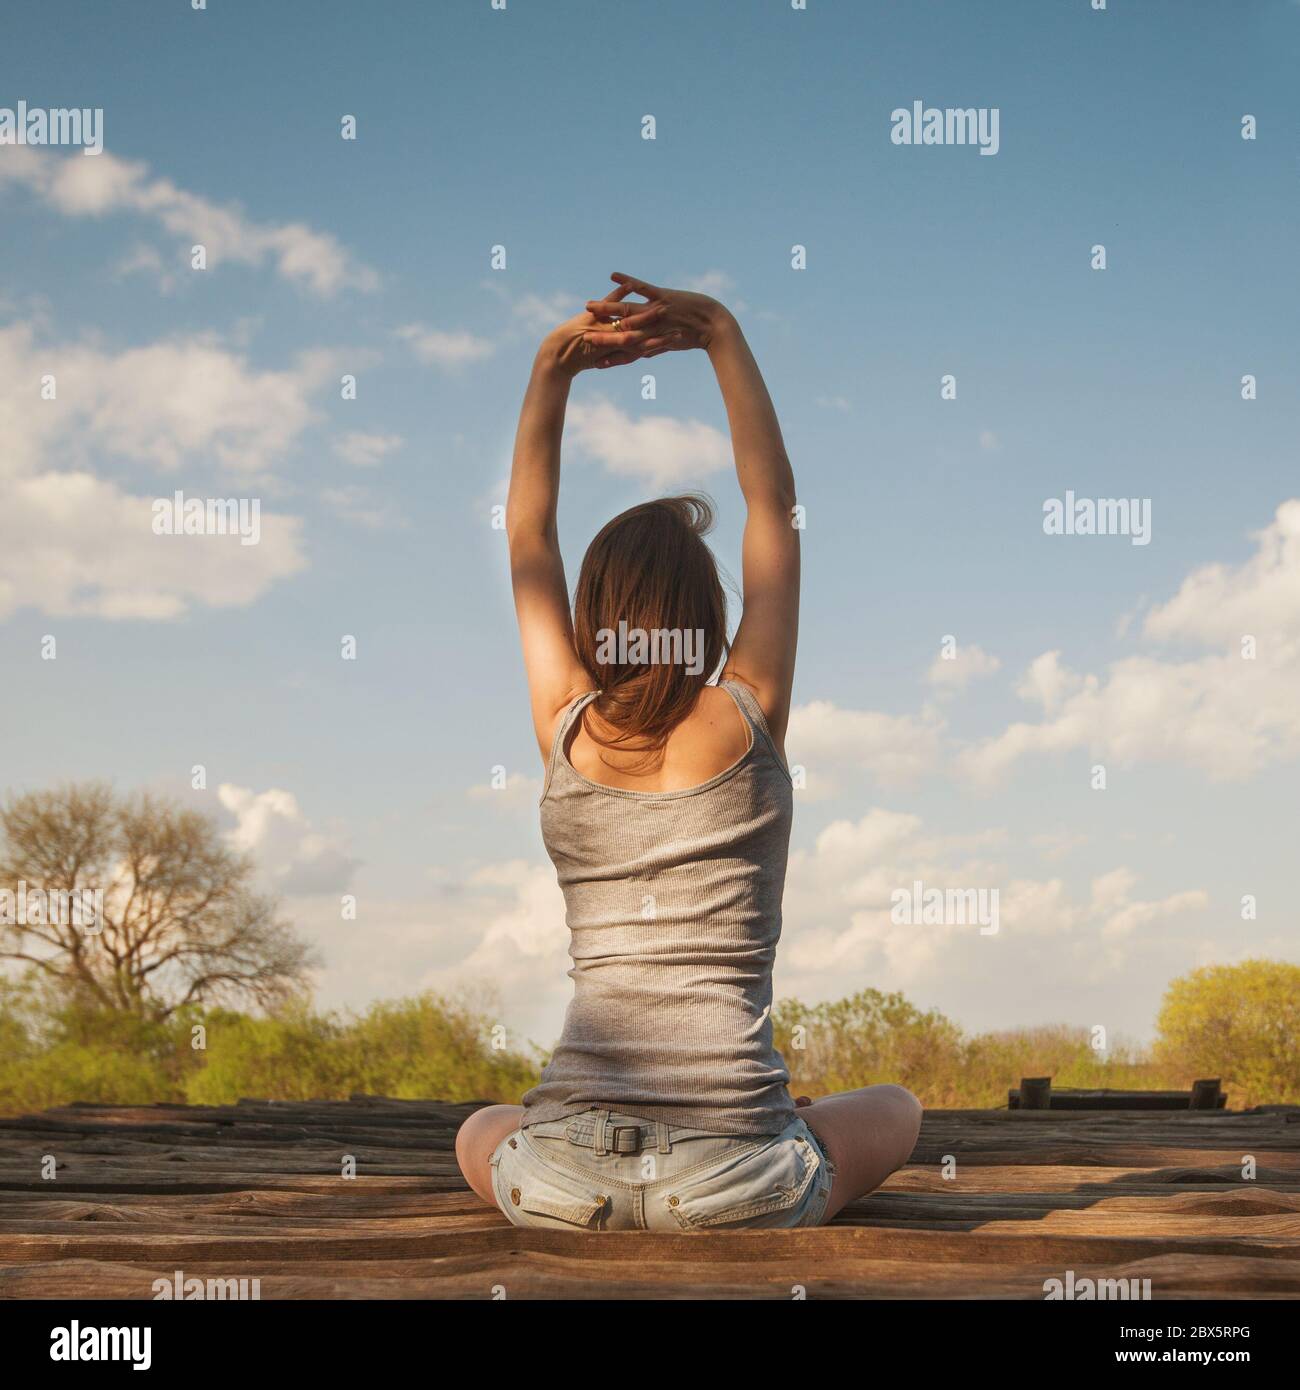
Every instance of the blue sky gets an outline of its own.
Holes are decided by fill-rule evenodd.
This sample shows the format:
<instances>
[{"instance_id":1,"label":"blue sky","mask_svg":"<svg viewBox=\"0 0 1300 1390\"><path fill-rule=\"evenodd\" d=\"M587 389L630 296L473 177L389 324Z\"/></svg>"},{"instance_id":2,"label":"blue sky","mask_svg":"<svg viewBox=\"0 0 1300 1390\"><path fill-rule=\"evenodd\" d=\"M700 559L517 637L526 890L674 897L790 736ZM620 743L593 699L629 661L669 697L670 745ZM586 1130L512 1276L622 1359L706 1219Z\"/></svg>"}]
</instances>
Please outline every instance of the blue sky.
<instances>
[{"instance_id":1,"label":"blue sky","mask_svg":"<svg viewBox=\"0 0 1300 1390\"><path fill-rule=\"evenodd\" d=\"M491 987L511 1032L550 1042L567 996L562 915L536 826L537 768L494 503L501 502L517 405L538 338L621 271L714 291L735 307L772 386L806 508L804 613L789 754L809 776L798 806L778 990L829 998L859 987L897 988L975 1028L1059 1020L1145 1036L1167 980L1209 961L1298 954L1294 838L1300 727L1300 535L1296 381L1300 6L1290 3L1017 4L663 3L258 4L215 1L202 13L178 4L44 3L7 16L0 105L103 107L106 154L0 148L6 254L0 296L0 652L4 675L0 786L15 790L92 776L166 791L217 815L325 955L320 997L349 1005L418 988ZM669 485L706 487L719 501L718 555L738 575L740 496L716 458L725 419L703 356L656 358L653 402L628 368L577 382L560 515L572 581L586 541L609 515ZM996 938L889 923L889 889L918 877L941 886L999 886L1004 920ZM261 498L263 542L150 535L148 504L182 487L189 495ZM891 144L890 112L913 103L1000 110L1000 152ZM1065 494L1151 499L1153 538L1045 536L1042 502ZM944 634L957 637L959 663L928 677ZM359 921L339 921L340 894L359 897ZM194 241L213 252L207 271L189 269ZM1240 661L1240 634L1259 637L1255 664ZM1241 921L1241 895L1258 896L1259 920ZM511 774L505 793L486 789L494 765ZM60 382L57 402L38 399L45 372Z\"/></svg>"}]
</instances>

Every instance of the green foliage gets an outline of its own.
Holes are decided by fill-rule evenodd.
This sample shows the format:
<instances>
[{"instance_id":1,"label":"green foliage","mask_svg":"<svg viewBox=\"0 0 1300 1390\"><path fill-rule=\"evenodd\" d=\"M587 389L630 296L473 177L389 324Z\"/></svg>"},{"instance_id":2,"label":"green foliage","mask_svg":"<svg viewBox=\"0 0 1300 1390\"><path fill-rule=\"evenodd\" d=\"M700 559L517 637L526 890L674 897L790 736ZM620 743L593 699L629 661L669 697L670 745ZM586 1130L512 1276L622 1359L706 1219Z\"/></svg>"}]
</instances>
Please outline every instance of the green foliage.
<instances>
[{"instance_id":1,"label":"green foliage","mask_svg":"<svg viewBox=\"0 0 1300 1390\"><path fill-rule=\"evenodd\" d=\"M1157 1021L1156 1057L1187 1084L1197 1077L1219 1076L1247 1104L1300 1104L1300 964L1253 959L1236 964L1205 967L1173 982L1166 993Z\"/></svg>"},{"instance_id":2,"label":"green foliage","mask_svg":"<svg viewBox=\"0 0 1300 1390\"><path fill-rule=\"evenodd\" d=\"M1108 1061L1100 1061L1085 1030L1062 1027L1013 1030L966 1037L957 1025L936 1011L921 1012L902 995L867 990L847 999L810 1007L793 1000L782 1001L773 1011L774 1035L792 1073L792 1091L815 1096L889 1081L904 1085L930 1107L981 1108L1006 1106L1008 1089L1026 1075L1050 1075L1057 1086L1134 1088L1160 1085L1124 1046L1111 1049Z\"/></svg>"},{"instance_id":3,"label":"green foliage","mask_svg":"<svg viewBox=\"0 0 1300 1390\"><path fill-rule=\"evenodd\" d=\"M13 1113L37 1110L75 1102L141 1104L181 1097L181 1075L188 1064L184 1051L188 1015L179 1013L165 1023L149 1021L127 1012L111 1012L55 999L48 993L25 984L0 986L0 1112Z\"/></svg>"},{"instance_id":4,"label":"green foliage","mask_svg":"<svg viewBox=\"0 0 1300 1390\"><path fill-rule=\"evenodd\" d=\"M936 1011L922 1013L900 993L884 994L870 988L844 1000L809 1007L796 1000L781 1001L773 1010L774 1039L791 1069L796 1091L817 1095L884 1082L900 1083L918 1094L938 1091L943 1077L953 1075L961 1059L961 1030Z\"/></svg>"},{"instance_id":5,"label":"green foliage","mask_svg":"<svg viewBox=\"0 0 1300 1390\"><path fill-rule=\"evenodd\" d=\"M230 1104L245 1096L287 1100L344 1099L354 1091L410 1099L515 1101L538 1079L537 1063L519 1052L492 1048L491 1023L485 1016L429 993L417 997L375 1004L361 1016L313 1013L300 1004L269 1018L227 1013L210 1015L204 1065L190 1076L185 1092L192 1103Z\"/></svg>"},{"instance_id":6,"label":"green foliage","mask_svg":"<svg viewBox=\"0 0 1300 1390\"><path fill-rule=\"evenodd\" d=\"M242 1098L297 1100L345 1098L349 1091L338 1044L343 1028L333 1016L314 1014L305 1005L293 1004L273 1017L259 1017L224 1011L210 1015L205 1021L206 1045L200 1054L203 1063L188 1076L184 1096L192 1104L218 1105L235 1103Z\"/></svg>"},{"instance_id":7,"label":"green foliage","mask_svg":"<svg viewBox=\"0 0 1300 1390\"><path fill-rule=\"evenodd\" d=\"M376 1003L360 1014L319 1012L296 1000L265 1016L190 1007L162 1020L107 1010L33 984L0 981L0 1113L31 1112L72 1102L232 1104L244 1097L287 1100L343 1099L355 1091L411 1099L516 1101L536 1080L544 1057L534 1048L513 1050L498 1046L488 1005L427 995ZM1148 1056L1113 1040L1105 1061L1098 1058L1085 1029L1049 1027L968 1035L936 1010L921 1011L901 994L866 990L843 1000L811 1006L785 999L773 1009L774 1037L792 1071L792 1092L816 1096L882 1082L901 1082L932 1107L1001 1107L1021 1076L1051 1076L1056 1087L1185 1089L1198 1077L1221 1076L1233 1107L1300 1102L1300 965L1249 961L1195 971L1170 985L1158 1019L1158 1040Z\"/></svg>"},{"instance_id":8,"label":"green foliage","mask_svg":"<svg viewBox=\"0 0 1300 1390\"><path fill-rule=\"evenodd\" d=\"M165 1021L141 1020L137 1015L54 999L48 992L0 981L0 1113L25 1113L74 1102L232 1104L245 1097L286 1100L343 1099L357 1091L403 1098L516 1101L538 1079L538 1058L493 1045L492 1023L485 1013L429 995L377 1004L360 1016L314 1012L299 1000L266 1017L223 1010L184 1009Z\"/></svg>"},{"instance_id":9,"label":"green foliage","mask_svg":"<svg viewBox=\"0 0 1300 1390\"><path fill-rule=\"evenodd\" d=\"M965 1042L961 1072L950 1081L955 1093L950 1101L928 1102L963 1107L1006 1106L1008 1089L1017 1085L1022 1077L1051 1076L1054 1087L1090 1089L1172 1089L1172 1084L1142 1060L1141 1055L1123 1042L1113 1041L1103 1061L1092 1045L1087 1029L1056 1026L994 1032L973 1037Z\"/></svg>"},{"instance_id":10,"label":"green foliage","mask_svg":"<svg viewBox=\"0 0 1300 1390\"><path fill-rule=\"evenodd\" d=\"M351 1026L348 1036L348 1071L356 1081L352 1089L399 1098L432 1097L455 1101L481 1099L514 1102L539 1079L539 1059L493 1045L491 1021L482 1013L440 997L427 995L375 1004Z\"/></svg>"}]
</instances>

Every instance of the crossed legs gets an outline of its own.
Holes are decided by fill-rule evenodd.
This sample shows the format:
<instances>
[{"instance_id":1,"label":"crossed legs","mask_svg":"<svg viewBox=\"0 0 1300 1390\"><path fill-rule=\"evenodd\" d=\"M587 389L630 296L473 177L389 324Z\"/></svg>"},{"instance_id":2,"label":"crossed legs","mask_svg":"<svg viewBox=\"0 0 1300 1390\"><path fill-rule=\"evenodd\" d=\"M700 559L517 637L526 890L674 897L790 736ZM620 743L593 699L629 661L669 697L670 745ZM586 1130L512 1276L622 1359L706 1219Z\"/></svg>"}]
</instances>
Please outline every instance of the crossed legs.
<instances>
[{"instance_id":1,"label":"crossed legs","mask_svg":"<svg viewBox=\"0 0 1300 1390\"><path fill-rule=\"evenodd\" d=\"M799 1108L798 1112L826 1149L835 1170L831 1194L823 1223L832 1219L845 1205L877 1188L910 1157L918 1136L922 1115L921 1103L906 1088L893 1084L878 1084L852 1091L833 1094Z\"/></svg>"},{"instance_id":2,"label":"crossed legs","mask_svg":"<svg viewBox=\"0 0 1300 1390\"><path fill-rule=\"evenodd\" d=\"M828 1096L800 1108L798 1112L825 1147L836 1171L824 1221L828 1221L848 1203L876 1188L909 1159L919 1133L922 1111L919 1101L902 1086L883 1084ZM456 1158L467 1183L486 1202L495 1207L489 1160L499 1143L519 1126L524 1111L521 1106L497 1104L476 1111L461 1126L456 1137Z\"/></svg>"},{"instance_id":3,"label":"crossed legs","mask_svg":"<svg viewBox=\"0 0 1300 1390\"><path fill-rule=\"evenodd\" d=\"M504 1138L518 1128L524 1113L523 1107L518 1105L497 1104L484 1107L468 1117L457 1132L455 1147L457 1161L464 1177L476 1194L491 1206L496 1207L489 1162L491 1155Z\"/></svg>"}]
</instances>

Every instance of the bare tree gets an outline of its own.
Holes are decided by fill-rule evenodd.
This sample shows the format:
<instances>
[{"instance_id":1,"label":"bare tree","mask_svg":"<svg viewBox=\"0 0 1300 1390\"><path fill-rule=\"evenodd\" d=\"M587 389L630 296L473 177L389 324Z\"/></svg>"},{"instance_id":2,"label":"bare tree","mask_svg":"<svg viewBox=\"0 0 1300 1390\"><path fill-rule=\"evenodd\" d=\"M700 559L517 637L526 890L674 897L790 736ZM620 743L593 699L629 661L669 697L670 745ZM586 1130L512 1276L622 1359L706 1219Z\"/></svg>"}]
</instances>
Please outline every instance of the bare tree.
<instances>
[{"instance_id":1,"label":"bare tree","mask_svg":"<svg viewBox=\"0 0 1300 1390\"><path fill-rule=\"evenodd\" d=\"M276 1003L301 990L315 961L309 949L277 915L277 902L253 891L253 862L223 846L217 824L207 817L145 793L119 799L107 785L92 783L17 796L0 811L0 957L25 963L61 991L107 1008L150 1018L165 1018L186 1004ZM76 917L55 907L58 900L101 891L103 905L95 922L50 919ZM14 912L15 905L35 905L35 911Z\"/></svg>"}]
</instances>

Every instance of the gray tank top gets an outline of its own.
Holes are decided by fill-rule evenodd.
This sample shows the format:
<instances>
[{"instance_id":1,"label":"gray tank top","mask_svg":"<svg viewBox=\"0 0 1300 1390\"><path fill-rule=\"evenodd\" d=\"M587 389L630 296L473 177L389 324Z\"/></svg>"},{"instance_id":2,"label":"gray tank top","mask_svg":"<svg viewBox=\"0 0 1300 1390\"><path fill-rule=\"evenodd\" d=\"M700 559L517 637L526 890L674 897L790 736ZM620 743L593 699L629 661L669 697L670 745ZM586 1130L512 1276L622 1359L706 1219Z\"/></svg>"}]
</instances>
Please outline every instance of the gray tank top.
<instances>
[{"instance_id":1,"label":"gray tank top","mask_svg":"<svg viewBox=\"0 0 1300 1390\"><path fill-rule=\"evenodd\" d=\"M538 1084L524 1096L524 1126L559 1119L596 1106L726 1135L779 1133L794 1117L786 1066L771 1042L772 967L781 928L781 908L793 807L792 784L752 692L735 682L723 682L750 727L750 748L735 764L700 785L677 791L641 792L600 785L578 774L567 751L579 717L598 692L585 693L569 707L555 736L541 801L541 832L566 901L574 991L560 1040Z\"/></svg>"}]
</instances>

